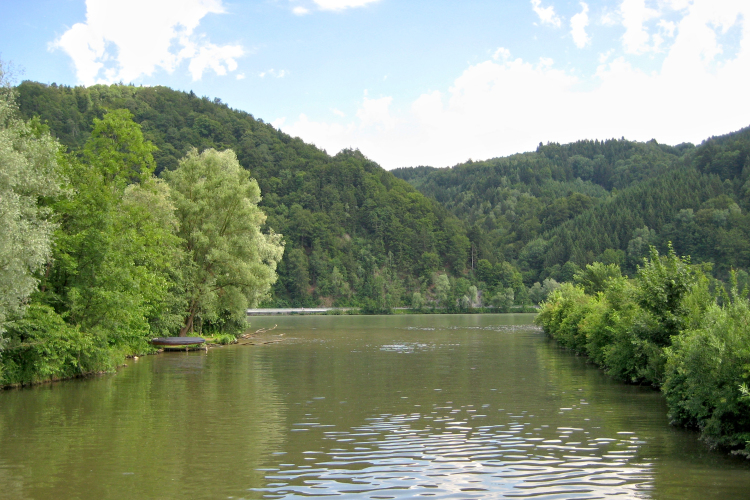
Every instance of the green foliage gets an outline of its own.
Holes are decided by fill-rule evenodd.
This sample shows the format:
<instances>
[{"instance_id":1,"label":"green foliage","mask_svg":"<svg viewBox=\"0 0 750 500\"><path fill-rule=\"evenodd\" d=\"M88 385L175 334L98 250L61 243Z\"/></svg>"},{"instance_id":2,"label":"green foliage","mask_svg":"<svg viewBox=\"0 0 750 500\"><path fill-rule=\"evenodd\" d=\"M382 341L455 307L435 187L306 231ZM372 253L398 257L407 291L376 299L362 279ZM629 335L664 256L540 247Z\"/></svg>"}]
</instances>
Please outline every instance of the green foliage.
<instances>
[{"instance_id":1,"label":"green foliage","mask_svg":"<svg viewBox=\"0 0 750 500\"><path fill-rule=\"evenodd\" d=\"M423 298L421 293L419 292L415 292L412 294L411 305L412 309L418 310L422 310L425 304L424 298Z\"/></svg>"},{"instance_id":2,"label":"green foliage","mask_svg":"<svg viewBox=\"0 0 750 500\"><path fill-rule=\"evenodd\" d=\"M89 373L113 370L123 354L110 348L107 341L103 336L83 332L80 328L68 325L51 307L33 303L27 310L25 316L12 322L8 329L8 345L3 355L0 373L0 385L25 384L74 377Z\"/></svg>"},{"instance_id":3,"label":"green foliage","mask_svg":"<svg viewBox=\"0 0 750 500\"><path fill-rule=\"evenodd\" d=\"M449 278L446 274L439 274L434 277L435 294L438 304L442 307L450 307L450 298L451 286Z\"/></svg>"},{"instance_id":4,"label":"green foliage","mask_svg":"<svg viewBox=\"0 0 750 500\"><path fill-rule=\"evenodd\" d=\"M470 244L463 224L443 208L356 151L345 150L333 156L287 135L247 113L234 110L219 102L162 87L140 88L120 85L83 87L48 86L24 81L18 88L21 111L28 117L38 116L47 123L56 137L73 151L83 151L95 119L102 119L107 109L129 110L145 137L159 149L151 151L157 175L177 169L180 159L194 149L234 150L240 165L256 179L263 194L259 207L268 216L267 227L285 237L287 251L278 268L279 278L271 290L267 305L311 305L336 303L345 306L356 306L375 299L373 288L383 267L389 267L388 287L421 291L420 278L428 281L432 273L448 268L453 275L461 275L470 260ZM132 182L142 170L129 167L128 150L120 150L116 164L130 169ZM410 295L388 292L398 306ZM337 285L330 282L334 267L338 270ZM87 146L90 151L98 151L98 144Z\"/></svg>"},{"instance_id":5,"label":"green foliage","mask_svg":"<svg viewBox=\"0 0 750 500\"><path fill-rule=\"evenodd\" d=\"M746 386L750 377L750 305L747 299L735 295L733 302L724 306L711 305L697 328L688 330L674 339L673 345L667 350L666 378L663 388L670 410L670 417L679 424L699 428L704 439L712 445L740 449L750 457L750 400L740 387Z\"/></svg>"},{"instance_id":6,"label":"green foliage","mask_svg":"<svg viewBox=\"0 0 750 500\"><path fill-rule=\"evenodd\" d=\"M658 346L663 347L670 344L672 336L676 335L686 327L691 310L685 300L704 276L699 268L690 264L690 259L686 257L677 257L670 243L669 252L666 256L660 256L657 250L652 246L650 259L644 261L644 266L639 268L637 276L638 289L637 300L640 306L652 316L656 324L651 336L652 341Z\"/></svg>"},{"instance_id":7,"label":"green foliage","mask_svg":"<svg viewBox=\"0 0 750 500\"><path fill-rule=\"evenodd\" d=\"M547 299L551 294L553 292L560 287L560 284L555 280L551 278L546 278L542 283L536 282L529 290L528 295L532 303L539 304Z\"/></svg>"},{"instance_id":8,"label":"green foliage","mask_svg":"<svg viewBox=\"0 0 750 500\"><path fill-rule=\"evenodd\" d=\"M177 169L166 173L165 177L171 189L171 196L179 223L178 235L182 240L183 249L187 257L183 271L184 292L187 304L184 313L184 323L179 334L185 335L194 329L196 317L208 322L220 320L224 316L244 319L246 309L263 300L276 279L275 269L283 253L281 236L274 233L264 234L259 230L267 218L257 205L260 200L259 186L239 164L232 150L221 152L210 149L200 154L194 149L181 161Z\"/></svg>"},{"instance_id":9,"label":"green foliage","mask_svg":"<svg viewBox=\"0 0 750 500\"><path fill-rule=\"evenodd\" d=\"M214 333L212 336L212 342L216 344L223 345L227 345L237 343L237 337L230 333Z\"/></svg>"},{"instance_id":10,"label":"green foliage","mask_svg":"<svg viewBox=\"0 0 750 500\"><path fill-rule=\"evenodd\" d=\"M42 284L41 301L50 305L70 324L84 331L101 335L114 347L137 353L148 349L147 340L151 334L162 334L175 328L174 311L180 300L174 281L178 276L181 257L175 232L177 225L167 186L148 176L154 162L151 156L152 146L144 140L137 125L130 120L127 112L113 112L98 121L82 159L66 156L62 165L72 195L55 203L54 208L61 221L59 228L55 235L54 260ZM117 166L120 161L127 162L128 168Z\"/></svg>"},{"instance_id":11,"label":"green foliage","mask_svg":"<svg viewBox=\"0 0 750 500\"><path fill-rule=\"evenodd\" d=\"M594 302L593 298L585 294L582 288L569 283L564 283L561 287L554 291L548 301L543 303L539 313L535 320L544 330L564 346L569 348L579 353L585 353L587 342L586 334L581 328L581 322L589 312Z\"/></svg>"},{"instance_id":12,"label":"green foliage","mask_svg":"<svg viewBox=\"0 0 750 500\"><path fill-rule=\"evenodd\" d=\"M652 246L650 259L646 259L634 281L607 271L607 265L595 263L579 274L579 282L589 285L589 294L581 287L564 284L544 303L536 320L548 334L565 346L588 356L590 360L618 379L634 383L646 383L661 387L666 397L670 416L675 423L700 429L702 438L710 444L750 456L750 393L747 388L750 377L750 303L745 295L738 292L736 274L729 293L719 290L724 296L723 305L715 302L709 292L708 280L701 266L691 265L689 259L677 257L670 244L668 256L661 256Z\"/></svg>"},{"instance_id":13,"label":"green foliage","mask_svg":"<svg viewBox=\"0 0 750 500\"><path fill-rule=\"evenodd\" d=\"M509 312L515 301L515 296L514 292L512 288L506 288L498 291L491 299L491 305L496 308L500 312Z\"/></svg>"},{"instance_id":14,"label":"green foliage","mask_svg":"<svg viewBox=\"0 0 750 500\"><path fill-rule=\"evenodd\" d=\"M10 317L22 314L28 298L37 286L38 278L35 274L48 260L51 254L52 235L56 227L48 202L62 194L61 186L62 180L58 167L59 144L36 122L25 122L19 119L13 93L3 80L3 68L0 62L0 227L2 231L0 238L0 350L2 350L5 323Z\"/></svg>"},{"instance_id":15,"label":"green foliage","mask_svg":"<svg viewBox=\"0 0 750 500\"><path fill-rule=\"evenodd\" d=\"M619 266L615 264L604 264L600 262L586 265L585 269L577 271L574 276L574 282L582 287L585 293L592 295L604 291L608 280L620 278L622 275Z\"/></svg>"}]
</instances>

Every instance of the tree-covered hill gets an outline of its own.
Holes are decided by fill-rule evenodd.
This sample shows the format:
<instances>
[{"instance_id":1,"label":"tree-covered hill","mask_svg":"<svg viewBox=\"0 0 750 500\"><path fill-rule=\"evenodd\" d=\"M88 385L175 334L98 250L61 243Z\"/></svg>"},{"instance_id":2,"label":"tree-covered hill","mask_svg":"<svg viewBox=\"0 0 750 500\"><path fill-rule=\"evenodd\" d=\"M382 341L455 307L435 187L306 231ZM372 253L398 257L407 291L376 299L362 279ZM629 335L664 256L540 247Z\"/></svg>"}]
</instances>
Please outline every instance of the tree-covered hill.
<instances>
[{"instance_id":1,"label":"tree-covered hill","mask_svg":"<svg viewBox=\"0 0 750 500\"><path fill-rule=\"evenodd\" d=\"M664 250L668 241L673 241L677 253L693 256L694 261L713 261L721 278L731 268L747 270L750 265L750 198L750 132L749 128L727 135L708 139L697 147L686 143L672 148L653 141L641 143L624 140L582 141L566 145L542 144L533 152L479 162L471 162L444 169L421 167L393 170L394 175L408 181L422 192L440 202L466 223L469 237L479 259L494 261L510 260L520 267L527 285L548 277L569 282L574 269L597 260L619 264L632 273L653 244Z\"/></svg>"},{"instance_id":2,"label":"tree-covered hill","mask_svg":"<svg viewBox=\"0 0 750 500\"><path fill-rule=\"evenodd\" d=\"M449 271L453 293L442 297L448 306L467 296L470 283L486 298L514 290L515 303L523 303L535 282L572 280L574 271L595 260L619 264L631 275L652 244L664 251L671 240L677 253L692 256L694 261L713 261L719 277L724 278L730 268L750 269L750 183L750 129L708 139L697 147L688 143L675 146L621 139L540 144L536 151L439 169L426 166L386 171L357 151L347 150L333 156L222 102L162 87L107 86L69 87L23 82L17 89L19 107L25 118L39 116L69 150L78 152L89 136L93 120L109 109L127 108L155 146L156 172L172 170L190 149L231 148L261 187L268 226L283 235L287 245L273 299L276 305L351 304L379 309L413 302L415 291L441 302L435 272Z\"/></svg>"},{"instance_id":3,"label":"tree-covered hill","mask_svg":"<svg viewBox=\"0 0 750 500\"><path fill-rule=\"evenodd\" d=\"M346 150L334 156L277 130L247 113L231 109L220 101L161 87L108 86L70 87L24 82L17 87L19 108L26 119L37 115L70 151L80 151L89 136L94 118L101 118L107 110L126 108L133 114L143 133L158 149L154 154L157 172L172 170L191 148L234 149L240 163L258 181L263 198L260 206L268 216L267 226L284 236L286 247L274 293L276 305L348 304L363 305L376 309L400 305L415 291L425 288L425 280L432 272L445 269L460 275L468 260L469 243L462 224L446 210L356 151Z\"/></svg>"}]
</instances>

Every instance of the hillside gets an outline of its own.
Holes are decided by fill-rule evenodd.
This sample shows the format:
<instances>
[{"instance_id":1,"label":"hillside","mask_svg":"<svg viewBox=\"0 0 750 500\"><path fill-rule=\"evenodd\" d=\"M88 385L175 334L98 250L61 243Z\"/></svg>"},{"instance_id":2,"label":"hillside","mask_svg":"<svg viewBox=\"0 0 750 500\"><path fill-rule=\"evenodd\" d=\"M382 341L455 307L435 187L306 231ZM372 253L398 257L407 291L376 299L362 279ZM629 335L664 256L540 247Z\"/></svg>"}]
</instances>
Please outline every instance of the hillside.
<instances>
[{"instance_id":1,"label":"hillside","mask_svg":"<svg viewBox=\"0 0 750 500\"><path fill-rule=\"evenodd\" d=\"M692 256L694 261L714 262L719 276L724 278L730 268L746 270L750 267L750 219L747 214L750 204L750 128L735 133L708 139L697 147L686 143L673 148L656 142L640 143L625 140L583 141L565 145L554 144L540 145L535 152L478 162L471 162L444 169L422 167L393 170L394 175L408 181L423 193L437 200L466 223L469 237L478 259L514 261L522 271L527 284L549 277L562 281L570 280L574 269L597 260L619 264L632 274L651 243L664 250L670 240L678 253Z\"/></svg>"},{"instance_id":2,"label":"hillside","mask_svg":"<svg viewBox=\"0 0 750 500\"><path fill-rule=\"evenodd\" d=\"M449 273L451 294L442 298L451 306L469 295L469 285L476 285L486 300L513 288L515 303L526 303L533 284L545 280L570 281L577 269L596 260L619 264L631 275L652 244L663 251L670 240L679 254L691 255L694 261L714 262L717 276L724 279L730 269L750 269L750 183L750 129L708 139L700 145L667 146L653 141L642 143L620 139L541 145L533 152L462 164L443 169L424 166L386 171L357 151L345 150L334 156L279 131L246 112L234 110L222 102L162 87L107 86L67 87L24 82L17 88L20 109L25 117L39 116L70 151L79 151L89 136L93 119L109 109L127 108L148 138L160 149L154 153L158 172L173 169L190 148L233 148L240 162L260 183L268 227L284 235L286 247L271 305L360 305L376 310L411 303L414 292L440 302L435 273Z\"/></svg>"},{"instance_id":3,"label":"hillside","mask_svg":"<svg viewBox=\"0 0 750 500\"><path fill-rule=\"evenodd\" d=\"M460 275L467 261L469 244L460 221L443 208L356 151L346 150L334 156L277 130L247 113L231 109L217 99L212 100L162 87L107 86L69 87L23 82L17 89L19 108L26 119L39 115L57 138L73 152L79 151L89 136L94 118L101 118L107 109L129 109L145 135L159 149L154 154L158 172L175 168L179 160L192 148L234 149L240 163L259 183L263 198L261 207L268 216L267 226L284 236L286 246L272 303L279 306L324 304L361 305L377 310L402 304L414 291L422 289L432 272L445 269Z\"/></svg>"}]
</instances>

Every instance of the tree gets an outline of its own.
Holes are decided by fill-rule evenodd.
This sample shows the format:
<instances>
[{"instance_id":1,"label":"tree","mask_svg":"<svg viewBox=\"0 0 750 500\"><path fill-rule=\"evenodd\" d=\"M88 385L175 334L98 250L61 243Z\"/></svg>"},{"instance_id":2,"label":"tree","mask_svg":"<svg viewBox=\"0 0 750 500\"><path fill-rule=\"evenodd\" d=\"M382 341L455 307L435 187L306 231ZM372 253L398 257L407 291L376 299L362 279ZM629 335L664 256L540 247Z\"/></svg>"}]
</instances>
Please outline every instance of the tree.
<instances>
[{"instance_id":1,"label":"tree","mask_svg":"<svg viewBox=\"0 0 750 500\"><path fill-rule=\"evenodd\" d=\"M446 274L440 274L434 276L435 290L435 295L437 300L441 307L447 307L451 289L450 280Z\"/></svg>"},{"instance_id":2,"label":"tree","mask_svg":"<svg viewBox=\"0 0 750 500\"><path fill-rule=\"evenodd\" d=\"M515 297L514 292L512 288L505 288L497 292L497 294L492 297L491 301L492 305L496 308L501 312L508 312L514 303Z\"/></svg>"},{"instance_id":3,"label":"tree","mask_svg":"<svg viewBox=\"0 0 750 500\"><path fill-rule=\"evenodd\" d=\"M22 314L30 294L36 289L38 282L35 273L50 259L52 236L56 226L51 219L52 213L45 201L61 194L61 177L58 171L57 156L60 145L44 130L38 120L27 122L18 119L14 96L5 79L3 66L0 61L0 229L0 323L0 349L5 323L9 316Z\"/></svg>"},{"instance_id":4,"label":"tree","mask_svg":"<svg viewBox=\"0 0 750 500\"><path fill-rule=\"evenodd\" d=\"M112 346L127 345L130 352L141 352L150 334L172 332L177 326L174 316L180 294L173 284L178 277L178 264L181 258L179 240L175 234L177 222L166 184L152 177L154 163L151 143L145 140L140 129L127 110L116 110L95 121L91 136L85 147L83 158L68 154L62 158L61 167L69 182L71 195L53 204L61 222L55 237L54 261L43 283L42 301L52 306L69 324L80 327L83 331L98 334Z\"/></svg>"},{"instance_id":5,"label":"tree","mask_svg":"<svg viewBox=\"0 0 750 500\"><path fill-rule=\"evenodd\" d=\"M644 267L639 266L636 279L638 288L637 295L637 303L652 315L657 324L650 338L657 346L662 347L670 345L672 337L688 326L691 316L703 316L694 309L705 309L709 303L706 292L706 278L700 267L691 264L689 257L678 257L670 242L668 246L668 254L661 257L655 247L650 246L650 259L644 259ZM686 302L687 298L693 299L692 303ZM695 296L689 297L695 291Z\"/></svg>"},{"instance_id":6,"label":"tree","mask_svg":"<svg viewBox=\"0 0 750 500\"><path fill-rule=\"evenodd\" d=\"M574 278L575 283L583 287L585 293L592 295L605 290L606 282L611 279L615 279L621 277L621 270L617 264L606 264L599 262L595 262L585 266L585 268L575 273Z\"/></svg>"},{"instance_id":7,"label":"tree","mask_svg":"<svg viewBox=\"0 0 750 500\"><path fill-rule=\"evenodd\" d=\"M257 183L239 164L233 150L220 152L210 148L199 154L194 148L181 162L175 171L165 172L180 225L178 234L182 239L187 258L184 274L184 284L187 303L180 335L184 336L194 329L196 318L216 322L226 315L236 320L244 317L246 308L255 305L268 294L270 288L277 278L275 269L283 254L281 235L271 232L265 235L260 230L267 217L257 206L260 201L260 190Z\"/></svg>"}]
</instances>

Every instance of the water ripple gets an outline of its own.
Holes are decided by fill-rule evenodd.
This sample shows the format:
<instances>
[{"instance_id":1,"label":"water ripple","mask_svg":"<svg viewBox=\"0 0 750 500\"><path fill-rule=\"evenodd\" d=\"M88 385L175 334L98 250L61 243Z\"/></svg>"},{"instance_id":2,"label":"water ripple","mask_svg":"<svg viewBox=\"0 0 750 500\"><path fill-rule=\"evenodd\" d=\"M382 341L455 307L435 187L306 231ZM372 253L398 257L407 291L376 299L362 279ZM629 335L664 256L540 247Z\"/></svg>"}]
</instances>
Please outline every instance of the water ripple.
<instances>
[{"instance_id":1,"label":"water ripple","mask_svg":"<svg viewBox=\"0 0 750 500\"><path fill-rule=\"evenodd\" d=\"M457 410L448 405L435 405L429 415L414 413L397 415L387 414L367 419L367 423L347 430L323 430L323 426L315 422L299 424L303 428L320 432L322 443L331 443L331 448L303 454L306 465L285 464L266 472L267 487L253 490L266 498L297 498L321 496L347 496L378 499L397 499L423 496L437 498L489 498L590 499L616 496L630 498L645 497L653 486L652 464L637 460L640 438L627 431L614 436L590 436L580 428L567 427L531 429L531 424L512 421L507 424L472 427L465 421L449 418Z\"/></svg>"}]
</instances>

